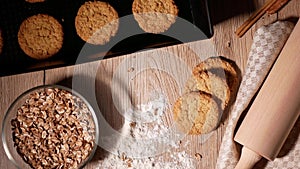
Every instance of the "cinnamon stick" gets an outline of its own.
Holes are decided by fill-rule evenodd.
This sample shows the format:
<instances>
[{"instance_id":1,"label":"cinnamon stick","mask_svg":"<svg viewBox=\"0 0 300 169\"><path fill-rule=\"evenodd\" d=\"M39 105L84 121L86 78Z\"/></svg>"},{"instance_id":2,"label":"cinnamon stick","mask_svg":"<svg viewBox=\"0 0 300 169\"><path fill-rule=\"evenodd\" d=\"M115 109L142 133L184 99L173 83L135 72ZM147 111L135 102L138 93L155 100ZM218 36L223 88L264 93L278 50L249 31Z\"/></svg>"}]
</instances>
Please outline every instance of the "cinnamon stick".
<instances>
[{"instance_id":1,"label":"cinnamon stick","mask_svg":"<svg viewBox=\"0 0 300 169\"><path fill-rule=\"evenodd\" d=\"M251 15L249 19L244 22L236 31L236 35L240 37L242 37L256 22L269 10L271 6L275 4L277 0L270 0L265 4L258 10L252 15Z\"/></svg>"},{"instance_id":2,"label":"cinnamon stick","mask_svg":"<svg viewBox=\"0 0 300 169\"><path fill-rule=\"evenodd\" d=\"M267 10L267 13L270 15L275 13L279 11L283 6L287 4L290 0L279 0L268 9L270 10Z\"/></svg>"}]
</instances>

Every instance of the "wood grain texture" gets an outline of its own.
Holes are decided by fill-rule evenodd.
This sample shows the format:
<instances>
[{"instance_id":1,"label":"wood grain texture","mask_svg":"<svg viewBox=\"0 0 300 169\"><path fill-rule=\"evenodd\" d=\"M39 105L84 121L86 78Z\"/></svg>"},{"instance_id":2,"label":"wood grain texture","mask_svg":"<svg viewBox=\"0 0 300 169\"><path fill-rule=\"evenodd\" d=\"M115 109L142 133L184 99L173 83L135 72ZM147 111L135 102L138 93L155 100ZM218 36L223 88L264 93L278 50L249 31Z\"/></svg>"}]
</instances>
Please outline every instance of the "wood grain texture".
<instances>
[{"instance_id":1,"label":"wood grain texture","mask_svg":"<svg viewBox=\"0 0 300 169\"><path fill-rule=\"evenodd\" d=\"M115 129L119 129L123 123L123 117L119 114L112 100L113 94L111 91L113 77L125 77L132 78L130 92L139 96L132 100L137 103L146 102L151 96L143 91L163 91L168 94L168 98L172 103L181 93L181 89L178 85L184 78L181 79L175 76L181 72L181 67L173 72L160 71L153 69L136 73L138 66L146 62L135 58L146 56L153 65L157 64L166 69L173 70L172 64L184 63L190 69L202 60L210 56L223 56L235 61L243 74L244 72L254 33L258 27L271 23L278 19L284 19L292 16L300 17L300 12L299 3L295 0L292 1L276 14L270 16L266 15L262 18L245 34L243 38L238 38L234 33L237 28L258 8L267 0L242 1L236 0L215 0L211 5L213 18L214 30L214 35L210 40L200 41L136 53L110 59L73 66L47 70L45 72L45 84L60 84L75 88L82 94L89 99L95 99L102 113L109 125ZM223 121L220 125L210 136L208 139L197 136L189 136L184 140L190 142L185 149L190 150L191 154L198 153L203 156L197 163L197 169L214 169L218 155L219 149L225 129L226 121ZM5 77L0 77L0 83L1 109L0 119L3 118L3 114L13 99L26 89L43 83L43 72L29 74ZM1 144L0 149L0 168L12 168L11 164L6 157ZM102 151L99 150L92 161L85 168L90 169L95 168L100 158ZM116 73L122 63L129 68L122 72ZM189 69L187 69L182 72L186 77L191 73ZM175 62L170 56L178 58L181 62ZM160 59L165 57L167 52L167 57L161 61ZM135 77L130 74L137 74ZM177 83L175 79L179 79Z\"/></svg>"},{"instance_id":2,"label":"wood grain texture","mask_svg":"<svg viewBox=\"0 0 300 169\"><path fill-rule=\"evenodd\" d=\"M38 86L43 84L44 72L42 71L38 71L40 72L35 72L17 75L12 76L2 77L0 79L0 104L1 102L0 111L0 118L1 122L0 131L2 134L2 121L6 112L8 108L17 97L24 92L29 89L33 87ZM15 168L13 164L8 160L7 156L6 156L3 148L2 139L0 141L0 168L3 169L11 169Z\"/></svg>"}]
</instances>

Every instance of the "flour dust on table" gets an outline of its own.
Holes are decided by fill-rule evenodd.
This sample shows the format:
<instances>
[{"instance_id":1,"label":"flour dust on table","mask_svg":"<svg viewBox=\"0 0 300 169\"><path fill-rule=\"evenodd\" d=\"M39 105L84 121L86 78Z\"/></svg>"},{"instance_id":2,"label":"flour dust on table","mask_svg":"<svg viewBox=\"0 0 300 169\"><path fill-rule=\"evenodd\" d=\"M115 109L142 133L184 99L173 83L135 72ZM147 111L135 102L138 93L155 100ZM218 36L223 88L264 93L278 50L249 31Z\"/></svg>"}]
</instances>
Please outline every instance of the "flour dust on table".
<instances>
[{"instance_id":1,"label":"flour dust on table","mask_svg":"<svg viewBox=\"0 0 300 169\"><path fill-rule=\"evenodd\" d=\"M99 161L98 168L113 169L125 169L130 168L137 169L141 168L146 169L171 169L196 168L197 159L191 155L189 151L182 150L189 142L184 143L180 140L171 138L170 132L177 138L179 138L179 134L174 133L173 129L165 123L165 121L167 102L165 97L161 95L146 104L137 105L134 114L139 114L143 116L144 120L153 122L149 123L146 123L138 121L131 121L125 120L123 127L120 131L122 134L122 138L117 138L119 139L114 148L102 161ZM111 138L107 138L107 141L111 141ZM154 122L153 119L157 119Z\"/></svg>"}]
</instances>

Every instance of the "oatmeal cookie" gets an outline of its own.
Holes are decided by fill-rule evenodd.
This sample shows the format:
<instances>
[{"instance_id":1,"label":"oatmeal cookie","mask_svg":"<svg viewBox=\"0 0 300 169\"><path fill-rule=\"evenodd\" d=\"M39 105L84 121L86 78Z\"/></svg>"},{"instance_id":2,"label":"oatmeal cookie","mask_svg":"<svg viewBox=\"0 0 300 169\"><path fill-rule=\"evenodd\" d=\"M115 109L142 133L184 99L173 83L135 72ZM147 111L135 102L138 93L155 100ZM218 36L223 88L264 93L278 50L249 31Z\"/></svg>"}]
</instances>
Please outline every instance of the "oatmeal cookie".
<instances>
[{"instance_id":1,"label":"oatmeal cookie","mask_svg":"<svg viewBox=\"0 0 300 169\"><path fill-rule=\"evenodd\" d=\"M218 124L220 115L219 107L211 95L204 92L192 92L185 94L181 97L175 102L173 110L174 118L179 129L183 132L193 135L204 134L209 132L216 128Z\"/></svg>"},{"instance_id":2,"label":"oatmeal cookie","mask_svg":"<svg viewBox=\"0 0 300 169\"><path fill-rule=\"evenodd\" d=\"M158 34L163 32L167 30L171 27L172 24L174 24L178 15L178 9L174 1L172 0L134 0L133 4L132 5L132 11L135 19L138 23L141 29L143 29L145 32Z\"/></svg>"},{"instance_id":3,"label":"oatmeal cookie","mask_svg":"<svg viewBox=\"0 0 300 169\"><path fill-rule=\"evenodd\" d=\"M76 31L79 37L83 40L91 44L98 45L103 45L110 41L111 38L116 35L119 25L119 19L117 11L108 3L106 2L96 1L90 2L92 1L88 1L83 4L79 9L77 13L77 15L75 19L75 25Z\"/></svg>"},{"instance_id":4,"label":"oatmeal cookie","mask_svg":"<svg viewBox=\"0 0 300 169\"><path fill-rule=\"evenodd\" d=\"M227 59L222 57L211 57L202 62L193 68L193 76L187 84L187 90L192 88L195 82L193 90L201 90L216 96L222 101L221 106L223 110L225 109L230 102L231 98L235 96L240 81L236 66Z\"/></svg>"},{"instance_id":5,"label":"oatmeal cookie","mask_svg":"<svg viewBox=\"0 0 300 169\"><path fill-rule=\"evenodd\" d=\"M193 70L193 75L197 77L197 74L199 74L199 72L206 71L212 72L214 74L222 78L225 78L227 82L232 93L234 93L237 88L239 84L240 76L237 69L237 66L231 61L230 60L223 57L210 57L196 66Z\"/></svg>"},{"instance_id":6,"label":"oatmeal cookie","mask_svg":"<svg viewBox=\"0 0 300 169\"><path fill-rule=\"evenodd\" d=\"M19 29L18 36L18 41L21 48L25 53L32 58L37 59L45 59L50 57L54 55L62 48L63 42L63 35L64 37L63 29L60 23L56 19L51 16L44 14L39 14L30 17L23 21Z\"/></svg>"},{"instance_id":7,"label":"oatmeal cookie","mask_svg":"<svg viewBox=\"0 0 300 169\"><path fill-rule=\"evenodd\" d=\"M201 71L189 78L186 84L185 88L184 93L187 93L195 91L203 91L217 97L221 102L220 103L220 107L224 110L225 108L228 104L230 100L230 89L228 85L227 84L226 80L208 71Z\"/></svg>"}]
</instances>

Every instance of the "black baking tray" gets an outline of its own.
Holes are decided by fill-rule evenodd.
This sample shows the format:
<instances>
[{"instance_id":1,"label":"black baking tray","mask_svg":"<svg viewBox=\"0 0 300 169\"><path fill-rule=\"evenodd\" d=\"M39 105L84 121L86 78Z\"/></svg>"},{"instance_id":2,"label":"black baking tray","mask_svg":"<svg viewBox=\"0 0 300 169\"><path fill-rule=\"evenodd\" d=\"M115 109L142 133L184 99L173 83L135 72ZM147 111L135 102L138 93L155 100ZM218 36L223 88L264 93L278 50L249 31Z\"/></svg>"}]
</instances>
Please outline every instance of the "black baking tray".
<instances>
[{"instance_id":1,"label":"black baking tray","mask_svg":"<svg viewBox=\"0 0 300 169\"><path fill-rule=\"evenodd\" d=\"M104 45L94 45L86 44L76 33L74 21L79 7L86 1L82 0L47 0L41 3L29 3L24 0L1 0L0 11L0 27L4 41L4 46L0 58L0 76L3 76L27 72L71 65L119 56L124 54L132 53L137 51L151 48L155 48L210 38L213 34L212 26L210 20L208 0L174 0L179 9L179 18L164 34L152 34L143 32L139 27L132 15L131 7L133 0L102 0L110 3L117 11L121 19L118 32L115 37L112 38L110 42ZM58 20L62 25L64 30L64 41L62 49L54 56L45 60L35 60L26 55L19 46L17 36L20 25L26 18L37 14L47 14L52 16ZM180 20L191 24L187 27L183 26ZM133 30L132 36L126 37L124 35ZM183 36L185 38L176 38ZM199 33L199 29L203 34Z\"/></svg>"}]
</instances>

